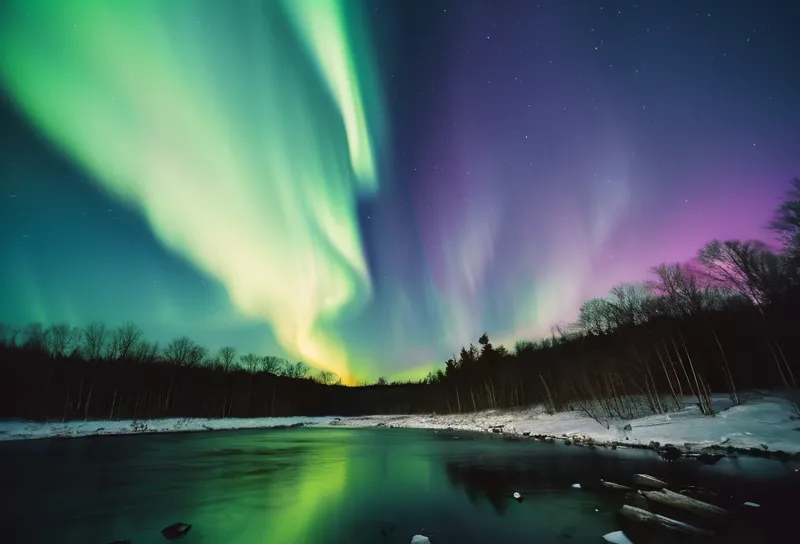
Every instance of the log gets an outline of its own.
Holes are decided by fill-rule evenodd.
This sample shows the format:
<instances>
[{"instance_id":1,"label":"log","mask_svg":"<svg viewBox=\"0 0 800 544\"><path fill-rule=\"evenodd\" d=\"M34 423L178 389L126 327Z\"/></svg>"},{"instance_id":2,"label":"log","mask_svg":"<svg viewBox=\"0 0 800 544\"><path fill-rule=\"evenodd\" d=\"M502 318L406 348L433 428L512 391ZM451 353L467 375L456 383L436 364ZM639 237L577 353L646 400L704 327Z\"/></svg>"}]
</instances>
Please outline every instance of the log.
<instances>
[{"instance_id":1,"label":"log","mask_svg":"<svg viewBox=\"0 0 800 544\"><path fill-rule=\"evenodd\" d=\"M723 508L665 489L654 491L646 491L642 493L647 499L660 504L688 511L701 516L713 518L726 516L730 513Z\"/></svg>"},{"instance_id":2,"label":"log","mask_svg":"<svg viewBox=\"0 0 800 544\"><path fill-rule=\"evenodd\" d=\"M661 489L665 488L669 485L662 480L646 474L635 474L633 477L633 482L637 485L642 487L646 487L654 489Z\"/></svg>"},{"instance_id":3,"label":"log","mask_svg":"<svg viewBox=\"0 0 800 544\"><path fill-rule=\"evenodd\" d=\"M648 504L646 498L643 496L641 491L634 491L636 492L626 493L625 498L626 502L630 505L644 510L648 510Z\"/></svg>"},{"instance_id":4,"label":"log","mask_svg":"<svg viewBox=\"0 0 800 544\"><path fill-rule=\"evenodd\" d=\"M654 526L685 535L690 536L712 536L712 532L661 515L655 514L645 510L627 505L624 505L619 511L620 515L632 521L643 524Z\"/></svg>"},{"instance_id":5,"label":"log","mask_svg":"<svg viewBox=\"0 0 800 544\"><path fill-rule=\"evenodd\" d=\"M602 486L608 489L618 491L630 491L633 489L627 486L611 482L606 481L601 479Z\"/></svg>"}]
</instances>

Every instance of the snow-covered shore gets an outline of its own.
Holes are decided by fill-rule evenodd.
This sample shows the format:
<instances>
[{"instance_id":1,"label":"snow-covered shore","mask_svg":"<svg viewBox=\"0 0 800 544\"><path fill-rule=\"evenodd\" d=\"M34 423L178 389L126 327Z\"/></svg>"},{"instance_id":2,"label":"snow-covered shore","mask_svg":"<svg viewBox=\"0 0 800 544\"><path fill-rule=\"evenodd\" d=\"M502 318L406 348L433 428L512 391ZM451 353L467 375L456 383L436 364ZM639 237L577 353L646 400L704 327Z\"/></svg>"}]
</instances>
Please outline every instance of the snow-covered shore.
<instances>
[{"instance_id":1,"label":"snow-covered shore","mask_svg":"<svg viewBox=\"0 0 800 544\"><path fill-rule=\"evenodd\" d=\"M517 411L489 411L461 414L389 416L364 416L342 420L341 425L351 427L364 427L383 426L489 432L501 425L503 434L575 438L585 441L590 439L599 443L619 443L632 446L647 446L654 442L679 446L689 445L695 450L717 445L742 449L767 447L768 451L784 451L790 453L800 453L800 420L794 419L791 403L780 396L752 394L746 395L743 404L732 406L726 395L713 397L714 407L718 412L715 417L704 417L688 397L682 410L660 415L652 415L630 420L611 420L608 428L579 412L565 412L549 415L539 406ZM624 430L630 424L630 431Z\"/></svg>"},{"instance_id":2,"label":"snow-covered shore","mask_svg":"<svg viewBox=\"0 0 800 544\"><path fill-rule=\"evenodd\" d=\"M583 442L612 443L647 446L654 442L690 447L695 450L716 446L800 453L800 422L794 418L791 404L781 396L748 394L744 403L732 407L725 396L716 397L713 402L718 411L716 417L703 417L696 406L688 402L682 410L662 415L652 415L636 419L611 421L608 428L578 412L564 412L548 416L540 406L519 410L498 410L461 414L380 415L344 418L318 417L202 419L198 418L127 421L100 421L44 422L0 421L0 441L58 437L75 437L103 435L273 428L296 426L333 426L351 428L388 427L430 429L447 429L478 432L501 432L505 435L525 435L577 439Z\"/></svg>"}]
</instances>

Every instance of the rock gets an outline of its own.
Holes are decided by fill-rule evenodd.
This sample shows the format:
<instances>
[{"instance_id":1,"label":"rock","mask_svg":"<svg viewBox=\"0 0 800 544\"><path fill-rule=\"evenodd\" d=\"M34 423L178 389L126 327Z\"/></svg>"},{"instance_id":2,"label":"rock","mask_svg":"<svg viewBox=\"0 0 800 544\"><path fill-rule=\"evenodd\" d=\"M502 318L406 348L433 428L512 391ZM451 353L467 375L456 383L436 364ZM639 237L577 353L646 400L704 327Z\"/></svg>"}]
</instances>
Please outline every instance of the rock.
<instances>
[{"instance_id":1,"label":"rock","mask_svg":"<svg viewBox=\"0 0 800 544\"><path fill-rule=\"evenodd\" d=\"M523 431L522 436L529 437L531 435L530 431Z\"/></svg>"},{"instance_id":2,"label":"rock","mask_svg":"<svg viewBox=\"0 0 800 544\"><path fill-rule=\"evenodd\" d=\"M678 459L682 456L682 452L676 447L670 444L666 444L664 449L659 452L661 458L669 462L673 462Z\"/></svg>"},{"instance_id":3,"label":"rock","mask_svg":"<svg viewBox=\"0 0 800 544\"><path fill-rule=\"evenodd\" d=\"M514 499L521 503L524 499L524 497L518 492L514 492L512 496Z\"/></svg>"},{"instance_id":4,"label":"rock","mask_svg":"<svg viewBox=\"0 0 800 544\"><path fill-rule=\"evenodd\" d=\"M656 441L651 441L649 444L650 448L656 450L658 450L660 447L660 442ZM670 444L668 444L664 446L666 448L670 446L675 447Z\"/></svg>"},{"instance_id":5,"label":"rock","mask_svg":"<svg viewBox=\"0 0 800 544\"><path fill-rule=\"evenodd\" d=\"M565 439L564 441L564 445L569 446L572 444L571 440L569 439Z\"/></svg>"},{"instance_id":6,"label":"rock","mask_svg":"<svg viewBox=\"0 0 800 544\"><path fill-rule=\"evenodd\" d=\"M581 484L579 483L575 483L570 486L574 489L581 489Z\"/></svg>"},{"instance_id":7,"label":"rock","mask_svg":"<svg viewBox=\"0 0 800 544\"><path fill-rule=\"evenodd\" d=\"M717 463L724 456L720 454L701 453L697 458L701 463L708 465L713 465Z\"/></svg>"},{"instance_id":8,"label":"rock","mask_svg":"<svg viewBox=\"0 0 800 544\"><path fill-rule=\"evenodd\" d=\"M191 529L192 525L181 522L178 522L163 529L161 532L165 539L170 540L178 540L184 538Z\"/></svg>"},{"instance_id":9,"label":"rock","mask_svg":"<svg viewBox=\"0 0 800 544\"><path fill-rule=\"evenodd\" d=\"M632 431L632 426L629 424L627 424L623 427L623 431L628 432Z\"/></svg>"},{"instance_id":10,"label":"rock","mask_svg":"<svg viewBox=\"0 0 800 544\"><path fill-rule=\"evenodd\" d=\"M411 540L411 544L430 544L430 539L427 537L423 535L414 535Z\"/></svg>"},{"instance_id":11,"label":"rock","mask_svg":"<svg viewBox=\"0 0 800 544\"><path fill-rule=\"evenodd\" d=\"M612 450L616 450L617 448L617 444L612 442L611 447Z\"/></svg>"},{"instance_id":12,"label":"rock","mask_svg":"<svg viewBox=\"0 0 800 544\"><path fill-rule=\"evenodd\" d=\"M502 433L502 428L494 427L491 429L492 433L494 433L498 434Z\"/></svg>"}]
</instances>

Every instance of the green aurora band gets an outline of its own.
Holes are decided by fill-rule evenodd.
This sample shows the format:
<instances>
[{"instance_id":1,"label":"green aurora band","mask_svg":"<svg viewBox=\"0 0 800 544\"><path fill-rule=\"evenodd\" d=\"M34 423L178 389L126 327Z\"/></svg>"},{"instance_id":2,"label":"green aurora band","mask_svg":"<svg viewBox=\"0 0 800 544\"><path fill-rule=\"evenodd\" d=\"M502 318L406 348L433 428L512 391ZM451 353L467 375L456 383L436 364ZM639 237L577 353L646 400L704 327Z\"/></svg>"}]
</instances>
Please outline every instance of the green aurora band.
<instances>
[{"instance_id":1,"label":"green aurora band","mask_svg":"<svg viewBox=\"0 0 800 544\"><path fill-rule=\"evenodd\" d=\"M285 350L352 383L358 370L333 330L334 321L348 309L362 303L370 296L370 278L363 251L356 210L359 196L377 191L375 147L380 128L366 122L381 119L373 68L355 3L330 0L293 0L221 2L210 0L8 0L0 27L0 77L19 107L53 143L93 175L107 192L140 210L160 242L224 285L234 305L247 316L268 321Z\"/></svg>"}]
</instances>

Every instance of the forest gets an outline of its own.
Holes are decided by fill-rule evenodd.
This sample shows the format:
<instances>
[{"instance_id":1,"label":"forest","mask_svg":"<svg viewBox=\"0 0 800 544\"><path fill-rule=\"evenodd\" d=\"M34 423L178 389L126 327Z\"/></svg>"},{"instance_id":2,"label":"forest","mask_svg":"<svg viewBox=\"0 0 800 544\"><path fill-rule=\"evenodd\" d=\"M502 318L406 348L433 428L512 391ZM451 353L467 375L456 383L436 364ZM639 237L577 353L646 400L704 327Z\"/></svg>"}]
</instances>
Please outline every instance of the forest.
<instances>
[{"instance_id":1,"label":"forest","mask_svg":"<svg viewBox=\"0 0 800 544\"><path fill-rule=\"evenodd\" d=\"M518 342L513 350L493 345L485 333L419 382L391 383L384 379L347 388L331 372L314 372L302 362L291 363L278 357L239 353L231 346L212 353L188 337L179 337L162 347L145 339L140 328L131 322L112 328L98 322L81 329L65 324L0 325L0 417L55 421L102 419L138 420L168 417L258 417L463 412L543 404L549 412L577 409L607 425L610 420L679 409L687 396L710 418L715 412L711 392L726 392L735 404L742 389L781 388L799 406L798 382L800 351L800 179L795 179L769 225L782 242L777 249L760 241L714 240L705 245L690 262L657 264L642 283L615 285L607 296L584 302L574 325L554 328L550 338Z\"/></svg>"}]
</instances>

